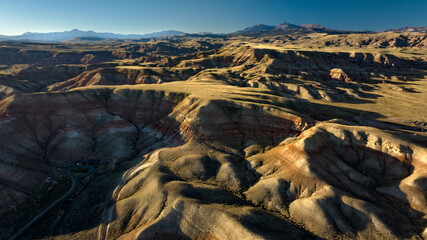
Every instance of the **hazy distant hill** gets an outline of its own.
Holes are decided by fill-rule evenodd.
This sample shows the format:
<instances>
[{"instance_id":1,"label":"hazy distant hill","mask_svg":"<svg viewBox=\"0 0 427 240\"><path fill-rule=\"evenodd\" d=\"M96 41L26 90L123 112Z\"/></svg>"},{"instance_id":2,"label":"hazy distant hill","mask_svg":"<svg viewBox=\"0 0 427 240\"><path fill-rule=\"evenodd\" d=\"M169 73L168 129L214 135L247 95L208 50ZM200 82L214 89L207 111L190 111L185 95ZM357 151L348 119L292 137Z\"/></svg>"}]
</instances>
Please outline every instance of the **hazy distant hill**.
<instances>
[{"instance_id":1,"label":"hazy distant hill","mask_svg":"<svg viewBox=\"0 0 427 240\"><path fill-rule=\"evenodd\" d=\"M276 26L270 25L258 24L251 27L248 27L242 30L237 31L230 34L235 35L259 35L257 34L266 35L272 35L294 33L308 33L315 32L335 34L356 33L373 33L373 31L358 31L340 30L328 28L322 25L314 23L314 24L297 25L286 22L284 22ZM412 31L416 32L425 31L427 27L406 27L406 28L387 30L388 31Z\"/></svg>"},{"instance_id":2,"label":"hazy distant hill","mask_svg":"<svg viewBox=\"0 0 427 240\"><path fill-rule=\"evenodd\" d=\"M322 30L329 29L324 26L319 24L304 24L306 25L301 25L301 27L303 27L307 29L324 29Z\"/></svg>"},{"instance_id":3,"label":"hazy distant hill","mask_svg":"<svg viewBox=\"0 0 427 240\"><path fill-rule=\"evenodd\" d=\"M321 32L342 32L344 31L330 29L318 24L297 25L286 22L284 22L276 26L270 25L258 24L233 33L231 34L244 35L249 35L264 34L262 35L289 33L293 33L298 32L298 33Z\"/></svg>"},{"instance_id":4,"label":"hazy distant hill","mask_svg":"<svg viewBox=\"0 0 427 240\"><path fill-rule=\"evenodd\" d=\"M178 35L185 34L185 32L173 30L168 30L166 31L156 32L142 35L142 38L154 38L166 36L174 36Z\"/></svg>"},{"instance_id":5,"label":"hazy distant hill","mask_svg":"<svg viewBox=\"0 0 427 240\"><path fill-rule=\"evenodd\" d=\"M416 26L412 27L406 27L394 29L392 29L381 31L383 32L387 32L391 31L398 32L427 32L427 27L419 26Z\"/></svg>"},{"instance_id":6,"label":"hazy distant hill","mask_svg":"<svg viewBox=\"0 0 427 240\"><path fill-rule=\"evenodd\" d=\"M275 26L274 30L279 31L277 30L281 30L285 31L291 29L303 29L304 27L297 25L285 22L284 22L280 24L276 26Z\"/></svg>"},{"instance_id":7,"label":"hazy distant hill","mask_svg":"<svg viewBox=\"0 0 427 240\"><path fill-rule=\"evenodd\" d=\"M285 22L282 23L282 24L275 26L271 25L259 24L249 27L246 28L242 30L240 30L231 34L251 34L264 33L282 31L286 31L292 29L303 29L303 27Z\"/></svg>"},{"instance_id":8,"label":"hazy distant hill","mask_svg":"<svg viewBox=\"0 0 427 240\"><path fill-rule=\"evenodd\" d=\"M63 42L80 43L98 42L104 42L121 41L121 42L125 41L124 39L110 38L92 37L77 37Z\"/></svg>"},{"instance_id":9,"label":"hazy distant hill","mask_svg":"<svg viewBox=\"0 0 427 240\"><path fill-rule=\"evenodd\" d=\"M258 24L251 27L248 27L242 30L235 32L237 33L241 33L258 32L270 31L272 30L276 27L275 26L260 24Z\"/></svg>"},{"instance_id":10,"label":"hazy distant hill","mask_svg":"<svg viewBox=\"0 0 427 240\"><path fill-rule=\"evenodd\" d=\"M105 33L100 33L92 31L83 31L76 29L72 29L74 30L61 32L40 33L28 32L21 35L13 36L4 36L0 35L0 40L19 40L42 41L66 41L77 38L87 38L110 39L126 39L149 38L154 38L158 37L179 35L185 33L181 31L170 30L145 34L119 34L104 32Z\"/></svg>"}]
</instances>

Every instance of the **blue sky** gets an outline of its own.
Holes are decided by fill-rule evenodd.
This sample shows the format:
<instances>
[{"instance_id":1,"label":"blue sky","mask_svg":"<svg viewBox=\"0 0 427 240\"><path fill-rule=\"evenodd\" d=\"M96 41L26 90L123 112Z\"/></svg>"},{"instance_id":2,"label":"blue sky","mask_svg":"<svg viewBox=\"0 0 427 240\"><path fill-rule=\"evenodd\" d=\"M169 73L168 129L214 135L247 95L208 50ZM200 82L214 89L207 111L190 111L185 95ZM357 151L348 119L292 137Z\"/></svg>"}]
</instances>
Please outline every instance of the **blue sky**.
<instances>
[{"instance_id":1,"label":"blue sky","mask_svg":"<svg viewBox=\"0 0 427 240\"><path fill-rule=\"evenodd\" d=\"M340 0L231 0L149 0L71 0L67 1L59 0L0 0L0 34L8 35L21 34L28 31L37 32L46 32L70 30L76 28L83 30L92 30L100 32L129 33L147 33L171 29L189 32L231 32L260 23L272 25L277 25L284 21L296 24L318 23L334 29L359 30L381 30L409 26L427 26L427 0Z\"/></svg>"}]
</instances>

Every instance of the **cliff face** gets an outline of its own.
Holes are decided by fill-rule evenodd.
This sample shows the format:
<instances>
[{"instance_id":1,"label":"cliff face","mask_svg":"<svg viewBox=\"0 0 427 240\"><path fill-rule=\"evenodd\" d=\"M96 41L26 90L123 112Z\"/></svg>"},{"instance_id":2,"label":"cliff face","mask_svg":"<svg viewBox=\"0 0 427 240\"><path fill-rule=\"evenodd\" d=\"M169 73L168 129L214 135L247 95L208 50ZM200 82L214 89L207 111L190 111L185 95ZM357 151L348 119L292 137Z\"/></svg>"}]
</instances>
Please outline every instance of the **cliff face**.
<instances>
[{"instance_id":1,"label":"cliff face","mask_svg":"<svg viewBox=\"0 0 427 240\"><path fill-rule=\"evenodd\" d=\"M361 49L339 52L328 49L319 50L257 43L258 39L189 39L181 38L145 43L116 43L106 46L65 44L32 46L22 43L0 49L6 57L0 65L0 205L0 238L8 238L36 214L68 190L70 183L66 170L83 160L98 159L104 164L94 164L95 172L77 182L76 190L22 236L33 239L315 239L416 239L426 237L427 148L425 131L425 62L420 49L408 49L404 51Z\"/></svg>"},{"instance_id":2,"label":"cliff face","mask_svg":"<svg viewBox=\"0 0 427 240\"><path fill-rule=\"evenodd\" d=\"M2 175L2 180L9 183L2 202L11 206L24 202L28 196L25 189L30 189L32 195L40 194L44 185L39 184L56 166L71 165L83 158L103 158L113 170L122 161L139 156L164 145L171 146L190 141L202 142L224 149L236 149L245 141L254 141L264 145L273 143L290 134L297 134L310 126L310 122L298 116L274 111L273 114L257 115L266 111L262 107L230 103L220 100L205 100L187 96L181 93L146 90L131 90L123 89L115 91L107 88L92 90L85 90L62 93L27 95L20 95L3 99L0 125L2 138L0 155L6 160L1 163L6 168L14 168L13 172ZM237 116L230 120L230 110ZM21 187L23 179L32 179L26 183ZM14 196L19 196L20 201L15 201ZM37 169L31 166L37 162Z\"/></svg>"},{"instance_id":3,"label":"cliff face","mask_svg":"<svg viewBox=\"0 0 427 240\"><path fill-rule=\"evenodd\" d=\"M66 91L74 88L95 85L122 85L127 84L131 85L140 84L159 84L164 82L181 81L186 80L197 72L195 69L168 69L164 68L162 69L138 68L139 67L133 68L121 67L123 68L101 68L91 71L86 71L79 75L66 81L53 84L47 88L51 91Z\"/></svg>"},{"instance_id":4,"label":"cliff face","mask_svg":"<svg viewBox=\"0 0 427 240\"><path fill-rule=\"evenodd\" d=\"M290 143L279 146L261 155L250 157L249 162L265 177L244 193L256 204L261 204L273 211L280 212L305 225L311 231L324 238L339 238L342 233L360 237L375 236L379 238L407 238L425 223L426 199L422 194L426 189L424 182L426 171L426 158L425 147L398 139L376 129L344 126L339 124L323 123L306 131ZM407 221L397 222L390 220L398 215Z\"/></svg>"},{"instance_id":5,"label":"cliff face","mask_svg":"<svg viewBox=\"0 0 427 240\"><path fill-rule=\"evenodd\" d=\"M313 233L326 239L373 237L387 239L408 238L419 232L424 225L425 199L422 193L426 190L423 183L426 173L425 149L397 139L391 138L384 133L373 129L357 129L339 124L325 123L307 130L296 138L289 138L278 146L261 154L246 158L240 154L224 154L204 145L192 141L182 146L160 150L147 157L146 164L134 169L135 175L114 194L116 205L110 209L117 214L115 218L109 218L109 229L120 229L126 233L123 238L151 238L155 236L186 237L193 239L208 235L215 239L242 238L313 238L294 223L300 224ZM253 207L259 207L288 217L292 222L280 222ZM119 237L119 232L110 231L108 237ZM252 145L244 149L248 152L256 146ZM138 211L130 210L129 205L137 207ZM145 196L143 201L135 196ZM397 216L401 219L398 223L394 220Z\"/></svg>"},{"instance_id":6,"label":"cliff face","mask_svg":"<svg viewBox=\"0 0 427 240\"><path fill-rule=\"evenodd\" d=\"M99 62L103 62L110 61L117 58L116 56L117 54L110 51L84 51L80 52L72 51L54 51L42 50L24 49L20 49L18 45L18 48L4 47L0 48L0 64L8 64L6 65L15 64L41 64L45 65L66 64L64 63L71 64L90 63L91 59L93 64L96 58Z\"/></svg>"},{"instance_id":7,"label":"cliff face","mask_svg":"<svg viewBox=\"0 0 427 240\"><path fill-rule=\"evenodd\" d=\"M414 47L427 47L427 35L424 33L405 33L407 34L395 33L391 34L389 33L385 33L372 37L367 35L360 37L355 37L355 35L350 35L342 37L339 36L335 37L326 37L323 41L319 41L314 44L330 46L355 46L362 47L366 46L381 47L391 47L395 48Z\"/></svg>"}]
</instances>

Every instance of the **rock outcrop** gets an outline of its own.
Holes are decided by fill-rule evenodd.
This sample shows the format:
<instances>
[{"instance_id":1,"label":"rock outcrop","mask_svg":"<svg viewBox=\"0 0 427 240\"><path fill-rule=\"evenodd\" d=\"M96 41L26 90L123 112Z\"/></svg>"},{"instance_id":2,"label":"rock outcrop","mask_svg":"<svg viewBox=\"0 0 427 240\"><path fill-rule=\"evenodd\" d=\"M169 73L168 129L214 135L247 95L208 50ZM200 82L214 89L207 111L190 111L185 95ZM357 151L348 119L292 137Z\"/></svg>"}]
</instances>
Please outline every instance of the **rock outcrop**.
<instances>
[{"instance_id":1,"label":"rock outcrop","mask_svg":"<svg viewBox=\"0 0 427 240\"><path fill-rule=\"evenodd\" d=\"M340 81L348 82L352 82L351 78L341 69L337 68L335 68L330 70L330 75L331 79L337 80Z\"/></svg>"}]
</instances>

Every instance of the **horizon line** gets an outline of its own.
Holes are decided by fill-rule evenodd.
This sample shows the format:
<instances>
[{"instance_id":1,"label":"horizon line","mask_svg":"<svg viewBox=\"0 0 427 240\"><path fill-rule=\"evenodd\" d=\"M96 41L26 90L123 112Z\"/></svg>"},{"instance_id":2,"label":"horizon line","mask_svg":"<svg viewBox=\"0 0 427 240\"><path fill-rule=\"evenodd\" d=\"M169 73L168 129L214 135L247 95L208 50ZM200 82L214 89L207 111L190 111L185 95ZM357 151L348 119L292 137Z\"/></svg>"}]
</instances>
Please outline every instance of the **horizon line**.
<instances>
[{"instance_id":1,"label":"horizon line","mask_svg":"<svg viewBox=\"0 0 427 240\"><path fill-rule=\"evenodd\" d=\"M57 33L70 32L74 30L77 30L83 32L106 33L118 34L123 35L144 35L163 32L168 31L179 31L188 34L208 33L217 34L226 34L231 33L245 29L244 28L229 32L213 32L209 31L193 32L188 32L181 30L174 29L160 30L151 32L139 33L123 33L111 31L84 30L77 28L73 28L70 30L55 30L42 32L34 31L26 31L22 33L18 34L8 34L0 33L0 35L5 36L12 37L17 36L21 36L28 33L37 33L42 34L53 33ZM379 30L372 30L368 29L362 30L338 29L335 29L331 28L329 29L338 30L349 31L362 32L364 31L379 32L387 30L397 29L401 28L422 27L427 27L427 26L423 26L419 25L421 26L408 26L396 27ZM246 28L251 27L258 25L274 26L278 26L276 25L272 25L260 23L261 24L257 24L246 27ZM292 24L295 25L300 26L312 24L317 24L319 23L310 23L308 24ZM291 24L293 23L285 22L287 21L280 23L287 23ZM329 28L329 27L319 24L320 25L325 26L323 27Z\"/></svg>"}]
</instances>

